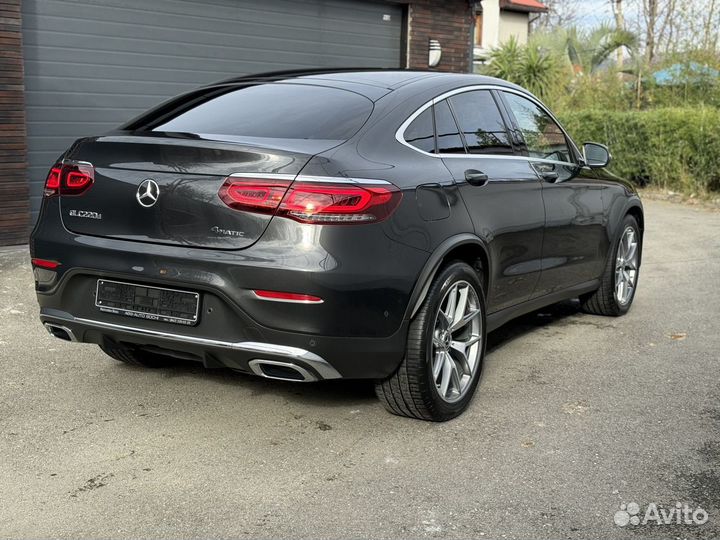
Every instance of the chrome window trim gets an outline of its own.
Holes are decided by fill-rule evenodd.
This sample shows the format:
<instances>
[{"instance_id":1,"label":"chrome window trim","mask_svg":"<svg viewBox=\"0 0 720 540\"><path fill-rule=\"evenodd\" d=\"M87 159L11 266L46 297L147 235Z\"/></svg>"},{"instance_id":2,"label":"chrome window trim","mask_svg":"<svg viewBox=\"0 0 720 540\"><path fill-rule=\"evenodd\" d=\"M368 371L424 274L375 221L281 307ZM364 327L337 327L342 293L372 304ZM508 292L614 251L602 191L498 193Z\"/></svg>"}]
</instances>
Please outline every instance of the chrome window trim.
<instances>
[{"instance_id":1,"label":"chrome window trim","mask_svg":"<svg viewBox=\"0 0 720 540\"><path fill-rule=\"evenodd\" d=\"M530 94L506 86L484 84L467 86L447 91L424 104L413 113L400 125L395 134L395 140L414 151L429 157L444 159L442 158L507 159L518 159L527 161L566 165L582 165L578 163L516 155L476 154L466 153L462 154L430 153L422 150L405 141L404 136L406 130L417 117L430 107L454 95L477 90L493 90L512 93L527 99L535 104L548 114L559 127L576 152L581 155L574 142L554 115L536 98Z\"/></svg>"}]
</instances>

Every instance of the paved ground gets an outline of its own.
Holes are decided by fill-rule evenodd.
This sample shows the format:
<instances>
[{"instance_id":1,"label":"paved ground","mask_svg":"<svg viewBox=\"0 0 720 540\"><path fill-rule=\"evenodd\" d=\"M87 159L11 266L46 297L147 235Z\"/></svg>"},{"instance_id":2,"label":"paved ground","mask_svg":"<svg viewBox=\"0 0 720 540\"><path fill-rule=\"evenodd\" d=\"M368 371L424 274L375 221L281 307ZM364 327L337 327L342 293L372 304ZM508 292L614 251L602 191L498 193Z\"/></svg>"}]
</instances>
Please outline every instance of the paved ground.
<instances>
[{"instance_id":1,"label":"paved ground","mask_svg":"<svg viewBox=\"0 0 720 540\"><path fill-rule=\"evenodd\" d=\"M469 412L448 424L430 424L390 416L379 406L368 384L346 383L299 386L189 367L160 371L135 370L108 359L94 346L69 344L49 337L39 324L25 250L0 252L0 537L209 537L538 538L717 537L720 533L720 214L651 200L647 206L646 255L635 305L626 318L610 319L579 314L574 303L561 304L508 325L492 335L484 380ZM618 527L612 519L622 503L663 504L667 510L678 501L708 510L710 520L702 526L645 525Z\"/></svg>"}]
</instances>

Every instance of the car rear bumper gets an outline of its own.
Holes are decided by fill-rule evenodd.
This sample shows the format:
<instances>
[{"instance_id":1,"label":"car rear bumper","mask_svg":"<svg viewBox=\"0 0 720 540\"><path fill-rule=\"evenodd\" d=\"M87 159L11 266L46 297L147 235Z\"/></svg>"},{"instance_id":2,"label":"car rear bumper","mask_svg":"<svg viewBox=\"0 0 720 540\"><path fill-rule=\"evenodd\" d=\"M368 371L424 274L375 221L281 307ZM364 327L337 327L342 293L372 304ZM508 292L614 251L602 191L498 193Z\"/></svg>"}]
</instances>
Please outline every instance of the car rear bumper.
<instances>
[{"instance_id":1,"label":"car rear bumper","mask_svg":"<svg viewBox=\"0 0 720 540\"><path fill-rule=\"evenodd\" d=\"M44 325L51 335L71 342L88 342L100 345L109 339L146 347L150 346L173 353L181 351L194 355L208 367L215 367L219 361L222 366L253 372L257 375L278 379L306 382L342 378L341 374L323 358L312 352L297 347L250 341L240 341L236 342L196 337L170 332L75 317L68 313L52 310L43 310L40 315ZM278 369L272 370L271 366L284 368L286 371Z\"/></svg>"},{"instance_id":2,"label":"car rear bumper","mask_svg":"<svg viewBox=\"0 0 720 540\"><path fill-rule=\"evenodd\" d=\"M318 241L299 247L296 240L303 235L303 226L278 220L254 246L240 251L216 251L78 235L65 230L59 221L58 210L50 200L31 239L31 256L62 262L57 272L35 268L36 288L41 321L67 334L72 341L102 344L107 342L124 343L156 352L203 362L207 367L227 367L263 375L281 372L287 363L303 376L292 380L314 380L338 378L383 378L393 373L403 358L408 324L405 315L413 286L429 254L390 241L379 228L363 227L373 239L354 242L336 236L341 230L316 230ZM200 293L199 320L193 327L103 312L94 305L98 279L116 280L140 285L165 287ZM251 291L257 288L312 294L325 299L321 305L289 304L258 299ZM259 361L276 362L276 368L266 368Z\"/></svg>"}]
</instances>

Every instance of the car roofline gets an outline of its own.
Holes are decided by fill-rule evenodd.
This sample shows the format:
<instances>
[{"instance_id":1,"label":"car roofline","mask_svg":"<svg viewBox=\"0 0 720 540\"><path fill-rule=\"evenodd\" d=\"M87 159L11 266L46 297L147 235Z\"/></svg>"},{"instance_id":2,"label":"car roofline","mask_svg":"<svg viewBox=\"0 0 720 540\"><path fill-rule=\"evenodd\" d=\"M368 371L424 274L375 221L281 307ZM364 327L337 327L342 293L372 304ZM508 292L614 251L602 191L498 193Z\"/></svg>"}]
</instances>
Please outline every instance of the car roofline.
<instances>
[{"instance_id":1,"label":"car roofline","mask_svg":"<svg viewBox=\"0 0 720 540\"><path fill-rule=\"evenodd\" d=\"M433 71L398 68L360 67L326 68L317 67L313 68L294 69L264 72L229 78L212 83L206 86L211 86L240 83L256 81L272 81L304 76L361 72L420 72L433 73Z\"/></svg>"}]
</instances>

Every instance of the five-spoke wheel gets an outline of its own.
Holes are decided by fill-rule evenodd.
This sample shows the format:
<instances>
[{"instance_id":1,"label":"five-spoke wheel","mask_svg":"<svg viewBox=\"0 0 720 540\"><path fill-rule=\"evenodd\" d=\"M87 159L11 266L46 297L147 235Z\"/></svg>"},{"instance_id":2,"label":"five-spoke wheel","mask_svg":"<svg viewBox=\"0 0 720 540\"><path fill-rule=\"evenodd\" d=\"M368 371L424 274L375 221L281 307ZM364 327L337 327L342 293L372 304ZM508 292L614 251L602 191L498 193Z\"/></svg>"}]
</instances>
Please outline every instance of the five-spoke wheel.
<instances>
[{"instance_id":1,"label":"five-spoke wheel","mask_svg":"<svg viewBox=\"0 0 720 540\"><path fill-rule=\"evenodd\" d=\"M465 281L457 281L446 293L438 308L433 333L431 358L433 379L440 397L449 402L455 401L464 395L478 366L481 349L482 331L482 314L477 293L471 284Z\"/></svg>"},{"instance_id":2,"label":"five-spoke wheel","mask_svg":"<svg viewBox=\"0 0 720 540\"><path fill-rule=\"evenodd\" d=\"M632 297L635 289L638 269L639 250L638 249L638 239L635 229L631 226L627 226L624 231L621 237L617 252L615 270L615 296L618 303L623 305L627 304Z\"/></svg>"},{"instance_id":3,"label":"five-spoke wheel","mask_svg":"<svg viewBox=\"0 0 720 540\"><path fill-rule=\"evenodd\" d=\"M395 414L433 421L444 421L455 417L466 409L472 398L480 378L485 349L485 299L482 282L483 276L481 271L463 262L453 262L439 270L432 282L425 299L410 325L405 358L395 373L389 377L376 383L376 393L387 409Z\"/></svg>"}]
</instances>

